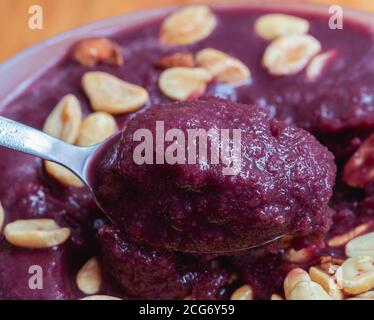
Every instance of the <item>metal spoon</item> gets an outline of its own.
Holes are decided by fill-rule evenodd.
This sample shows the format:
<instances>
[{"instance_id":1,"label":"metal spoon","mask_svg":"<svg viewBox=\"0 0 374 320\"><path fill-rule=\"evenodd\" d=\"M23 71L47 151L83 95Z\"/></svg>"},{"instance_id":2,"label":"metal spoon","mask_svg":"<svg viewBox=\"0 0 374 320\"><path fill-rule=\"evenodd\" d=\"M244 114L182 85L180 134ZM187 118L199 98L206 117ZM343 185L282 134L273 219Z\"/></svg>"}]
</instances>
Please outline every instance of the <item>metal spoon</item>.
<instances>
[{"instance_id":1,"label":"metal spoon","mask_svg":"<svg viewBox=\"0 0 374 320\"><path fill-rule=\"evenodd\" d=\"M100 146L101 144L89 147L78 147L64 142L48 135L38 130L12 120L0 116L0 146L8 148L25 153L60 164L75 173L87 186L92 193L93 191L88 180L88 170L89 164L92 159L95 152Z\"/></svg>"}]
</instances>

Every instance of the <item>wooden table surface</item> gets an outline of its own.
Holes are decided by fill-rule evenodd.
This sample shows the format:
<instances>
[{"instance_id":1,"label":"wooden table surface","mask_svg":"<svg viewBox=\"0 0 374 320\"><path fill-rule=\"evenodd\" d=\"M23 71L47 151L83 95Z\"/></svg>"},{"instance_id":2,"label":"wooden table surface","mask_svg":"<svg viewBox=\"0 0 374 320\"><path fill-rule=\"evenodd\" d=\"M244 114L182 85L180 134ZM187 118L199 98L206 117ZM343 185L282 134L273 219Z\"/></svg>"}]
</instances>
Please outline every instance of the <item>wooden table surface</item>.
<instances>
[{"instance_id":1,"label":"wooden table surface","mask_svg":"<svg viewBox=\"0 0 374 320\"><path fill-rule=\"evenodd\" d=\"M54 35L89 22L115 15L123 14L127 12L166 5L179 4L189 4L203 2L224 2L221 0L207 0L203 1L189 0L0 0L0 63L19 51ZM374 0L310 0L310 2L336 4L346 7L351 7L370 11L374 11ZM28 10L31 5L40 5L43 10L43 30L31 30L28 25L29 15Z\"/></svg>"}]
</instances>

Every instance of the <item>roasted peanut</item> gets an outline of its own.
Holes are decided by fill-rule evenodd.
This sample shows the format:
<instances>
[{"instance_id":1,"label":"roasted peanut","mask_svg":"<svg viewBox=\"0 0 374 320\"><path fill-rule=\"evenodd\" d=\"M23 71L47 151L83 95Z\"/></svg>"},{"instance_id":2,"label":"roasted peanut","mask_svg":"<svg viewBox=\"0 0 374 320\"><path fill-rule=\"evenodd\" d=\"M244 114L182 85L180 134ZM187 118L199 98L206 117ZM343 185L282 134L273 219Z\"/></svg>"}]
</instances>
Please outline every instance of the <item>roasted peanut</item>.
<instances>
[{"instance_id":1,"label":"roasted peanut","mask_svg":"<svg viewBox=\"0 0 374 320\"><path fill-rule=\"evenodd\" d=\"M197 65L206 69L212 74L215 80L222 82L229 83L233 83L245 81L249 81L251 79L251 75L250 71L246 65L239 60L221 51L214 49L209 48L201 50L197 53L196 57L196 61Z\"/></svg>"},{"instance_id":2,"label":"roasted peanut","mask_svg":"<svg viewBox=\"0 0 374 320\"><path fill-rule=\"evenodd\" d=\"M5 213L1 203L0 201L0 233L1 233L4 223L5 217Z\"/></svg>"},{"instance_id":3,"label":"roasted peanut","mask_svg":"<svg viewBox=\"0 0 374 320\"><path fill-rule=\"evenodd\" d=\"M193 54L189 53L175 53L165 56L161 57L160 59L155 62L155 65L160 68L167 69L165 68L178 67L194 67L195 63Z\"/></svg>"},{"instance_id":4,"label":"roasted peanut","mask_svg":"<svg viewBox=\"0 0 374 320\"><path fill-rule=\"evenodd\" d=\"M304 281L311 281L311 279L308 273L304 270L300 268L295 268L288 273L284 281L284 290L286 298L287 300L289 295L296 285L298 283Z\"/></svg>"},{"instance_id":5,"label":"roasted peanut","mask_svg":"<svg viewBox=\"0 0 374 320\"><path fill-rule=\"evenodd\" d=\"M374 258L366 256L361 256L357 257L350 258L343 263L338 269L336 273L336 277L338 286L346 293L355 295L363 293L368 291L374 287Z\"/></svg>"},{"instance_id":6,"label":"roasted peanut","mask_svg":"<svg viewBox=\"0 0 374 320\"><path fill-rule=\"evenodd\" d=\"M351 240L362 234L366 232L372 227L372 223L364 223L341 235L336 236L328 240L328 245L331 247L339 247L344 245Z\"/></svg>"},{"instance_id":7,"label":"roasted peanut","mask_svg":"<svg viewBox=\"0 0 374 320\"><path fill-rule=\"evenodd\" d=\"M314 258L315 254L313 250L311 248L307 247L296 251L295 249L291 248L286 251L285 256L284 256L286 260L292 263L304 263L309 261Z\"/></svg>"},{"instance_id":8,"label":"roasted peanut","mask_svg":"<svg viewBox=\"0 0 374 320\"><path fill-rule=\"evenodd\" d=\"M361 145L346 163L343 170L343 180L349 185L353 187L363 188L368 182L374 179L374 168L372 159L372 155L374 152L374 134L371 134Z\"/></svg>"},{"instance_id":9,"label":"roasted peanut","mask_svg":"<svg viewBox=\"0 0 374 320\"><path fill-rule=\"evenodd\" d=\"M63 97L49 115L44 124L43 129L44 132L69 144L74 144L77 140L80 128L82 117L82 113L79 101L74 95L68 94Z\"/></svg>"},{"instance_id":10,"label":"roasted peanut","mask_svg":"<svg viewBox=\"0 0 374 320\"><path fill-rule=\"evenodd\" d=\"M328 294L318 283L311 281L302 281L297 283L293 289L289 294L287 300L332 300L332 299Z\"/></svg>"},{"instance_id":11,"label":"roasted peanut","mask_svg":"<svg viewBox=\"0 0 374 320\"><path fill-rule=\"evenodd\" d=\"M83 120L77 143L80 146L89 146L94 145L100 143L112 135L117 131L117 125L115 120L113 116L107 113L103 112L94 112L87 117Z\"/></svg>"},{"instance_id":12,"label":"roasted peanut","mask_svg":"<svg viewBox=\"0 0 374 320\"><path fill-rule=\"evenodd\" d=\"M292 35L299 34L304 34L308 32L309 28L309 22L305 19L294 16L283 14L266 14L257 19L255 26L255 32L261 37L267 40L271 40L280 36Z\"/></svg>"},{"instance_id":13,"label":"roasted peanut","mask_svg":"<svg viewBox=\"0 0 374 320\"><path fill-rule=\"evenodd\" d=\"M70 229L61 227L56 224L54 220L50 219L31 219L29 220L17 220L5 225L4 234L7 241L15 246L34 249L48 248L62 244L70 237Z\"/></svg>"},{"instance_id":14,"label":"roasted peanut","mask_svg":"<svg viewBox=\"0 0 374 320\"><path fill-rule=\"evenodd\" d=\"M312 81L314 81L319 78L327 66L336 55L336 51L335 50L332 50L319 54L312 58L307 67L305 72L308 79Z\"/></svg>"},{"instance_id":15,"label":"roasted peanut","mask_svg":"<svg viewBox=\"0 0 374 320\"><path fill-rule=\"evenodd\" d=\"M373 258L374 258L374 232L372 232L358 237L350 241L346 244L345 250L346 254L348 257L369 256Z\"/></svg>"},{"instance_id":16,"label":"roasted peanut","mask_svg":"<svg viewBox=\"0 0 374 320\"><path fill-rule=\"evenodd\" d=\"M123 64L123 58L120 46L111 40L106 38L91 38L87 39L84 39L80 41L74 46L72 56L74 60L80 64L88 67L92 67L96 65L101 62L108 64L114 65L118 65L118 66Z\"/></svg>"},{"instance_id":17,"label":"roasted peanut","mask_svg":"<svg viewBox=\"0 0 374 320\"><path fill-rule=\"evenodd\" d=\"M216 19L214 15L211 11L208 6L202 5L193 5L178 10L167 17L163 22L161 26L160 37L161 42L168 45L185 45L197 42L209 36L216 26Z\"/></svg>"},{"instance_id":18,"label":"roasted peanut","mask_svg":"<svg viewBox=\"0 0 374 320\"><path fill-rule=\"evenodd\" d=\"M103 72L87 72L83 77L82 82L83 88L90 101L92 108L96 111L101 111L113 114L120 114L133 112L141 108L148 101L149 97L148 92L142 87L124 81L110 74Z\"/></svg>"},{"instance_id":19,"label":"roasted peanut","mask_svg":"<svg viewBox=\"0 0 374 320\"><path fill-rule=\"evenodd\" d=\"M185 100L197 97L201 95L205 92L206 88L208 82L212 80L212 75L202 68L194 68L176 67L167 69L161 73L159 80L159 87L162 92L167 96L172 99L179 100Z\"/></svg>"},{"instance_id":20,"label":"roasted peanut","mask_svg":"<svg viewBox=\"0 0 374 320\"><path fill-rule=\"evenodd\" d=\"M311 35L291 35L289 36L283 36L276 39L268 46L264 54L262 62L263 66L273 75L278 76L290 75L295 74L302 70L307 65L311 58L321 50L321 43Z\"/></svg>"},{"instance_id":21,"label":"roasted peanut","mask_svg":"<svg viewBox=\"0 0 374 320\"><path fill-rule=\"evenodd\" d=\"M52 177L60 183L65 186L70 187L84 187L84 184L74 173L62 166L53 162L48 161L44 161L44 166L46 171L48 175Z\"/></svg>"},{"instance_id":22,"label":"roasted peanut","mask_svg":"<svg viewBox=\"0 0 374 320\"><path fill-rule=\"evenodd\" d=\"M254 293L252 287L249 285L244 285L242 286L234 291L234 292L231 296L231 300L253 300L254 297Z\"/></svg>"},{"instance_id":23,"label":"roasted peanut","mask_svg":"<svg viewBox=\"0 0 374 320\"><path fill-rule=\"evenodd\" d=\"M96 294L100 289L102 281L101 270L99 262L97 258L93 257L86 262L79 271L76 278L77 287L85 294Z\"/></svg>"},{"instance_id":24,"label":"roasted peanut","mask_svg":"<svg viewBox=\"0 0 374 320\"><path fill-rule=\"evenodd\" d=\"M324 290L335 300L341 300L343 299L343 295L341 291L336 282L336 281L335 277L331 276L320 269L316 267L311 267L309 270L309 274L312 280L313 281L321 285Z\"/></svg>"},{"instance_id":25,"label":"roasted peanut","mask_svg":"<svg viewBox=\"0 0 374 320\"><path fill-rule=\"evenodd\" d=\"M368 292L361 294L351 298L345 300L374 300L374 291L368 291Z\"/></svg>"}]
</instances>

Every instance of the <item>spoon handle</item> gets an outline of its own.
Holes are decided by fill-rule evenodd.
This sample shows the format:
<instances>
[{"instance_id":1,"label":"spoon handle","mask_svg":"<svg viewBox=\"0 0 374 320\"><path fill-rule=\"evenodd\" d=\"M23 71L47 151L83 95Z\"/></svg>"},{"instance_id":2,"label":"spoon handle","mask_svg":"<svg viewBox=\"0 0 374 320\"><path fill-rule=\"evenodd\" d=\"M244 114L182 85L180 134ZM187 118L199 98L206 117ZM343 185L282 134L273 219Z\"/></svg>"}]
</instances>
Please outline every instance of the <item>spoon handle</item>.
<instances>
[{"instance_id":1,"label":"spoon handle","mask_svg":"<svg viewBox=\"0 0 374 320\"><path fill-rule=\"evenodd\" d=\"M85 164L94 148L85 148L73 146L35 129L4 117L0 116L0 146L8 148L25 153L36 156L45 160L53 161L66 167L75 173L84 181L86 181L84 171Z\"/></svg>"}]
</instances>

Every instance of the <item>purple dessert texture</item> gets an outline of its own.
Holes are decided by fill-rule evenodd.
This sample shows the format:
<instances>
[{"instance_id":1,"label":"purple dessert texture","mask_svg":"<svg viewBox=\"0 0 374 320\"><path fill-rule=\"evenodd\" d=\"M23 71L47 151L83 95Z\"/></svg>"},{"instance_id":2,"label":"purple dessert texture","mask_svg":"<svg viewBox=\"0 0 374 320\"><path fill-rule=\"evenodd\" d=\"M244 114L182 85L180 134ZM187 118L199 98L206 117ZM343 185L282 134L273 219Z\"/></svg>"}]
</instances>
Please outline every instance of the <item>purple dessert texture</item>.
<instances>
[{"instance_id":1,"label":"purple dessert texture","mask_svg":"<svg viewBox=\"0 0 374 320\"><path fill-rule=\"evenodd\" d=\"M33 250L13 248L5 244L0 247L0 261L1 265L0 282L0 296L2 300L22 300L26 299L35 300L68 300L76 297L71 282L65 281L69 268L66 250Z\"/></svg>"},{"instance_id":2,"label":"purple dessert texture","mask_svg":"<svg viewBox=\"0 0 374 320\"><path fill-rule=\"evenodd\" d=\"M93 174L92 181L96 196L109 218L134 241L155 248L184 252L207 253L221 252L230 253L272 240L285 234L302 235L326 232L329 226L328 202L332 194L336 169L333 155L310 134L303 130L272 119L266 111L255 106L239 104L217 98L210 97L189 101L156 106L134 116L125 124L119 138L110 140L105 153L92 166ZM133 161L134 150L139 143L133 140L134 131L146 128L156 137L156 121L163 121L165 132L174 128L181 129L187 137L187 130L196 128L208 131L213 128L220 129L241 129L241 167L238 175L223 175L223 163L213 164L209 160L202 164L138 164ZM208 143L208 155L212 148ZM165 142L165 148L171 143Z\"/></svg>"},{"instance_id":3,"label":"purple dessert texture","mask_svg":"<svg viewBox=\"0 0 374 320\"><path fill-rule=\"evenodd\" d=\"M128 296L133 298L158 299L183 299L192 291L192 297L201 299L218 298L218 290L225 285L227 281L227 273L223 270L212 270L201 265L199 259L188 257L188 259L176 255L170 252L154 250L136 245L127 240L121 232L114 227L105 226L99 232L99 237L104 259L105 265L111 275L116 279ZM209 276L207 279L207 272Z\"/></svg>"}]
</instances>

